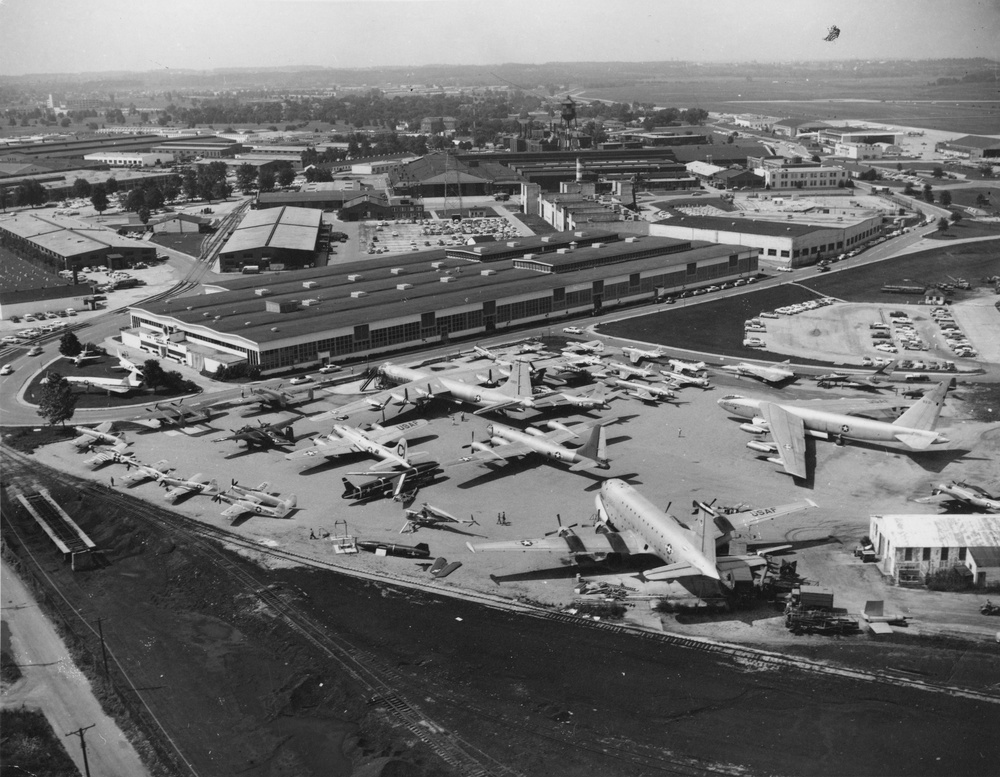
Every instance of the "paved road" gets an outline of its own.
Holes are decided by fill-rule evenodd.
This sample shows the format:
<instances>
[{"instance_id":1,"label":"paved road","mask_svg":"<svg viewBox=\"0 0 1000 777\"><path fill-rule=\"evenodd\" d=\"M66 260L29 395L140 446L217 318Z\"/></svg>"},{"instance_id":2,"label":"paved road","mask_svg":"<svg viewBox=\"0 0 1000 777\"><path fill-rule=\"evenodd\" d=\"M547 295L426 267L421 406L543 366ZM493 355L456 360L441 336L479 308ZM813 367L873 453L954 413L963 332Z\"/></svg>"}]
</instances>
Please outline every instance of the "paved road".
<instances>
[{"instance_id":1,"label":"paved road","mask_svg":"<svg viewBox=\"0 0 1000 777\"><path fill-rule=\"evenodd\" d=\"M65 645L18 576L6 562L0 562L3 616L10 629L14 656L24 676L2 694L3 708L29 707L43 710L57 738L83 727L95 725L86 732L87 756L91 774L126 777L150 775L132 746L114 720L104 713L86 678L74 664ZM81 772L85 773L79 737L64 739L65 747Z\"/></svg>"}]
</instances>

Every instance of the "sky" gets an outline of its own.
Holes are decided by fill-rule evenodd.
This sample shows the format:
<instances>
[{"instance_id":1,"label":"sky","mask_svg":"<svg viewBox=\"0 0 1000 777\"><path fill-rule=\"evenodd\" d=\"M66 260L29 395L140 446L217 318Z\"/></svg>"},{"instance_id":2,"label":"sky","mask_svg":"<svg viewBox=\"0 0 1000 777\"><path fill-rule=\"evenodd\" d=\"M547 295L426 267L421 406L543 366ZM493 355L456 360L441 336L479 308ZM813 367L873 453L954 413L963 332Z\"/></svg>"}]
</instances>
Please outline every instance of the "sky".
<instances>
[{"instance_id":1,"label":"sky","mask_svg":"<svg viewBox=\"0 0 1000 777\"><path fill-rule=\"evenodd\" d=\"M1000 57L1000 0L623 0L0 0L0 75L93 72L116 70L197 69L302 65L359 68L390 65L534 63L596 61L740 61ZM839 39L829 44L822 40L831 24L842 30Z\"/></svg>"}]
</instances>

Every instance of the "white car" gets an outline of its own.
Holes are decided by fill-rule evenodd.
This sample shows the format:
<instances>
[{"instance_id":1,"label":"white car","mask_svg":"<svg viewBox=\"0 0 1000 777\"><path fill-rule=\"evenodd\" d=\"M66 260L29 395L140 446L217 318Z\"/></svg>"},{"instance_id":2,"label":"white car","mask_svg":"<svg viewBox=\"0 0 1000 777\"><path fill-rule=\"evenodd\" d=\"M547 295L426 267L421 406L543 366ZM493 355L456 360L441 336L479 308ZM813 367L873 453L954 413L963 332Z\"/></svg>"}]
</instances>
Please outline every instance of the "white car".
<instances>
[{"instance_id":1,"label":"white car","mask_svg":"<svg viewBox=\"0 0 1000 777\"><path fill-rule=\"evenodd\" d=\"M898 353L898 348L894 345L884 343L880 343L874 346L877 349L889 353Z\"/></svg>"},{"instance_id":2,"label":"white car","mask_svg":"<svg viewBox=\"0 0 1000 777\"><path fill-rule=\"evenodd\" d=\"M562 331L565 333L579 335L583 334L583 330L581 328L573 326L567 326L569 327L564 327Z\"/></svg>"},{"instance_id":3,"label":"white car","mask_svg":"<svg viewBox=\"0 0 1000 777\"><path fill-rule=\"evenodd\" d=\"M14 370L10 364L5 364L0 370L0 375L6 376L12 374Z\"/></svg>"},{"instance_id":4,"label":"white car","mask_svg":"<svg viewBox=\"0 0 1000 777\"><path fill-rule=\"evenodd\" d=\"M40 345L35 345L27 352L27 356L35 356L39 355L43 353L43 349Z\"/></svg>"},{"instance_id":5,"label":"white car","mask_svg":"<svg viewBox=\"0 0 1000 777\"><path fill-rule=\"evenodd\" d=\"M303 375L301 376L297 376L291 379L289 382L294 385L297 385L313 381L311 375Z\"/></svg>"},{"instance_id":6,"label":"white car","mask_svg":"<svg viewBox=\"0 0 1000 777\"><path fill-rule=\"evenodd\" d=\"M336 372L342 369L341 365L332 364L328 364L319 368L317 372L325 374Z\"/></svg>"},{"instance_id":7,"label":"white car","mask_svg":"<svg viewBox=\"0 0 1000 777\"><path fill-rule=\"evenodd\" d=\"M12 345L17 345L21 343L20 337L12 336L5 336L0 340L3 344Z\"/></svg>"},{"instance_id":8,"label":"white car","mask_svg":"<svg viewBox=\"0 0 1000 777\"><path fill-rule=\"evenodd\" d=\"M762 339L755 337L748 337L743 340L743 345L746 347L757 348L761 348L765 347L765 343Z\"/></svg>"}]
</instances>

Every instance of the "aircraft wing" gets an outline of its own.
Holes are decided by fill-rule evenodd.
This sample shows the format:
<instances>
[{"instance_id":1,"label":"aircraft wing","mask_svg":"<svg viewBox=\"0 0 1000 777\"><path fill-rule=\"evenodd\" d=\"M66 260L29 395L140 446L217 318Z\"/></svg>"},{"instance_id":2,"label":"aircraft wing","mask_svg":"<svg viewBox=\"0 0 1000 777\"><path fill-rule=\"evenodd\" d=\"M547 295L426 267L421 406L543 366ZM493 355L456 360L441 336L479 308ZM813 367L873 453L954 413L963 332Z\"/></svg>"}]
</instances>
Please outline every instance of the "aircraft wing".
<instances>
[{"instance_id":1,"label":"aircraft wing","mask_svg":"<svg viewBox=\"0 0 1000 777\"><path fill-rule=\"evenodd\" d=\"M613 553L628 555L642 552L644 541L632 531L622 532L595 532L584 537L571 532L539 538L481 543L467 543L467 547L474 552L501 551L567 553L573 555L599 555Z\"/></svg>"},{"instance_id":2,"label":"aircraft wing","mask_svg":"<svg viewBox=\"0 0 1000 777\"><path fill-rule=\"evenodd\" d=\"M482 415L486 413L507 409L513 407L520 407L522 404L520 399L512 399L501 402L494 403L474 411L473 415Z\"/></svg>"},{"instance_id":3,"label":"aircraft wing","mask_svg":"<svg viewBox=\"0 0 1000 777\"><path fill-rule=\"evenodd\" d=\"M752 543L782 542L786 540L785 532L770 526L763 525L777 518L819 506L814 501L808 499L776 507L761 508L756 510L739 513L733 513L722 516L732 527L736 535L745 542Z\"/></svg>"},{"instance_id":4,"label":"aircraft wing","mask_svg":"<svg viewBox=\"0 0 1000 777\"><path fill-rule=\"evenodd\" d=\"M933 504L951 501L961 501L953 495L943 492L939 492L939 493L924 497L914 499L913 501L923 504Z\"/></svg>"},{"instance_id":5,"label":"aircraft wing","mask_svg":"<svg viewBox=\"0 0 1000 777\"><path fill-rule=\"evenodd\" d=\"M523 443L506 443L486 450L480 450L462 457L451 464L484 463L502 461L532 453L534 449Z\"/></svg>"},{"instance_id":6,"label":"aircraft wing","mask_svg":"<svg viewBox=\"0 0 1000 777\"><path fill-rule=\"evenodd\" d=\"M786 472L796 477L807 478L805 434L804 424L801 418L786 411L778 405L768 402L761 402L760 409L778 449L779 456Z\"/></svg>"},{"instance_id":7,"label":"aircraft wing","mask_svg":"<svg viewBox=\"0 0 1000 777\"><path fill-rule=\"evenodd\" d=\"M324 457L331 458L355 452L357 450L352 443L345 440L337 441L329 441L324 440L317 441L310 447L288 453L285 458L289 460L307 460L316 457Z\"/></svg>"},{"instance_id":8,"label":"aircraft wing","mask_svg":"<svg viewBox=\"0 0 1000 777\"><path fill-rule=\"evenodd\" d=\"M686 562L678 562L673 564L663 566L643 571L642 576L648 580L656 581L665 580L671 580L683 577L704 575L704 573L696 567Z\"/></svg>"}]
</instances>

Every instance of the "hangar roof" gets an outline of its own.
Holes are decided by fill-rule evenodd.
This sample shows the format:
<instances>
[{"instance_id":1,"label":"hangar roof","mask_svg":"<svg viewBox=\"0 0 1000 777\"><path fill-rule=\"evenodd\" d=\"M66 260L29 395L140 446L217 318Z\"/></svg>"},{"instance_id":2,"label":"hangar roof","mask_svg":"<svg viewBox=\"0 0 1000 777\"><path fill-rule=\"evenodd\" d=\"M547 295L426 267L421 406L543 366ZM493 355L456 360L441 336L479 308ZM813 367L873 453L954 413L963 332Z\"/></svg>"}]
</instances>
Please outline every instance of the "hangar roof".
<instances>
[{"instance_id":1,"label":"hangar roof","mask_svg":"<svg viewBox=\"0 0 1000 777\"><path fill-rule=\"evenodd\" d=\"M984 150L991 149L1000 148L1000 141L996 138L968 135L945 142L950 146L978 148Z\"/></svg>"},{"instance_id":2,"label":"hangar roof","mask_svg":"<svg viewBox=\"0 0 1000 777\"><path fill-rule=\"evenodd\" d=\"M879 530L898 547L1000 547L1000 515L950 514L903 515L880 515L872 516L879 526Z\"/></svg>"},{"instance_id":3,"label":"hangar roof","mask_svg":"<svg viewBox=\"0 0 1000 777\"><path fill-rule=\"evenodd\" d=\"M278 274L243 277L219 285L220 292L144 304L133 309L176 319L182 323L265 344L322 332L348 329L356 325L463 308L478 309L485 302L531 295L542 289L587 287L595 280L729 256L735 251L747 251L746 247L694 242L692 250L623 262L610 266L597 267L566 275L545 274L513 267L513 259L484 265L446 257L445 249L439 249ZM265 302L286 302L313 298L318 303L284 312L267 311ZM632 247L638 251L664 241L656 238L640 238ZM584 247L573 252L577 258L585 252L600 252L606 248ZM256 289L267 289L267 295L257 296Z\"/></svg>"},{"instance_id":4,"label":"hangar roof","mask_svg":"<svg viewBox=\"0 0 1000 777\"><path fill-rule=\"evenodd\" d=\"M318 210L307 208L286 207L252 210L248 212L222 249L220 253L230 253L270 247L296 250L311 251L315 249L318 230L320 226L322 215Z\"/></svg>"},{"instance_id":5,"label":"hangar roof","mask_svg":"<svg viewBox=\"0 0 1000 777\"><path fill-rule=\"evenodd\" d=\"M734 218L730 216L690 216L686 215L659 221L653 223L669 226L677 226L689 228L739 232L772 237L792 237L801 236L836 227L790 223L783 221L771 221L742 218Z\"/></svg>"}]
</instances>

